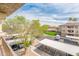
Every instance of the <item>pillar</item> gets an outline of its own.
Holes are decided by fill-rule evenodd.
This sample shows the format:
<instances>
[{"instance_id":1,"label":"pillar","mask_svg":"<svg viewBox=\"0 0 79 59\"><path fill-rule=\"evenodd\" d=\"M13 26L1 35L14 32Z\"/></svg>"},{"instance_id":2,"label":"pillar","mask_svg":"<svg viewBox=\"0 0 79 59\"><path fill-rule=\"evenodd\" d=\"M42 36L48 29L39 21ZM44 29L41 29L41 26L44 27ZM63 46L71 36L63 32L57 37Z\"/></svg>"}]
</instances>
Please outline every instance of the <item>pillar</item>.
<instances>
[{"instance_id":1,"label":"pillar","mask_svg":"<svg viewBox=\"0 0 79 59\"><path fill-rule=\"evenodd\" d=\"M0 13L0 32L2 32L2 24L4 21L6 17L6 14L2 13Z\"/></svg>"}]
</instances>

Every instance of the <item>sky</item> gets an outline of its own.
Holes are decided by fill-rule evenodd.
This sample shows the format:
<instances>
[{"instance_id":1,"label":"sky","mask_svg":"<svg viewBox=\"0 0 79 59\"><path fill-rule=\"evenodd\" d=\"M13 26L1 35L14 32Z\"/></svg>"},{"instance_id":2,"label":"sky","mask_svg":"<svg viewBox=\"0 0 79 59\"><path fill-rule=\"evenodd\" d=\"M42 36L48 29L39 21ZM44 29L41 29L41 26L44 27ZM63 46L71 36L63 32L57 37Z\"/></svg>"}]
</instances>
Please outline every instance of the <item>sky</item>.
<instances>
[{"instance_id":1,"label":"sky","mask_svg":"<svg viewBox=\"0 0 79 59\"><path fill-rule=\"evenodd\" d=\"M39 19L41 23L42 24L46 24L50 25L55 24L62 24L67 22L69 17L77 17L75 18L79 19L79 4L75 3L27 3L25 4L11 15L8 17L6 18L11 18L15 16L19 16L17 15L21 16L20 15L25 17L26 18L30 20L37 19Z\"/></svg>"}]
</instances>

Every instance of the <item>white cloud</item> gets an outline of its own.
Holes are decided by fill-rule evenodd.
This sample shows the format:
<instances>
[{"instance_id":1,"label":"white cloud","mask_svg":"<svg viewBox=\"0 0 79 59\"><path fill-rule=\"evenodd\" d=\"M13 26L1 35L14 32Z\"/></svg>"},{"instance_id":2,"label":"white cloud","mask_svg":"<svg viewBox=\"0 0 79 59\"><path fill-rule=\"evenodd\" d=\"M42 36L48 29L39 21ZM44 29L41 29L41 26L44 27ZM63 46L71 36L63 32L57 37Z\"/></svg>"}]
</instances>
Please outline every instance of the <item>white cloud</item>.
<instances>
[{"instance_id":1,"label":"white cloud","mask_svg":"<svg viewBox=\"0 0 79 59\"><path fill-rule=\"evenodd\" d=\"M65 18L71 17L70 16L73 16L79 18L79 4L67 4L67 3L63 4L61 3L61 4L41 4L39 5L39 4L37 4L40 7L40 9L37 8L33 8L30 10L27 11L26 9L25 11L20 11L19 13L17 10L14 14L11 16L10 17L16 16L15 15L22 15L25 16L28 19L32 20L32 19L40 19L41 23L45 24L44 23L51 24L54 23L57 24L58 23L59 24L59 23L65 23L67 21ZM48 14L48 13L45 13L45 9L47 9L46 12L50 12L51 11L51 13ZM52 11L54 12L56 12L56 11L59 12L60 12L55 14L55 13L52 13ZM41 11L41 8L45 8L43 11ZM51 10L52 8L55 8L56 10ZM49 14L51 14L49 15ZM63 20L62 20L63 19ZM64 20L65 19L65 20Z\"/></svg>"}]
</instances>

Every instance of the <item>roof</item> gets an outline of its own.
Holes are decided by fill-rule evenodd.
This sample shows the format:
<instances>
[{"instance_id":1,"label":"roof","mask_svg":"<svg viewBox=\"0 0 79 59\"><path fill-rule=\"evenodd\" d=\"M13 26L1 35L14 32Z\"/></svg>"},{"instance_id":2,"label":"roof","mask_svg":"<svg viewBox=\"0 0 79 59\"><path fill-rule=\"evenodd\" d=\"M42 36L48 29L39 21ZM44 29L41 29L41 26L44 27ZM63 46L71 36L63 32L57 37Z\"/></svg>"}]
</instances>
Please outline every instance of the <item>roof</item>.
<instances>
[{"instance_id":1,"label":"roof","mask_svg":"<svg viewBox=\"0 0 79 59\"><path fill-rule=\"evenodd\" d=\"M79 26L79 22L69 22L67 23L66 23L62 25L59 26Z\"/></svg>"},{"instance_id":2,"label":"roof","mask_svg":"<svg viewBox=\"0 0 79 59\"><path fill-rule=\"evenodd\" d=\"M66 35L66 37L71 38L78 39L79 41L79 37L74 36L70 36Z\"/></svg>"},{"instance_id":3,"label":"roof","mask_svg":"<svg viewBox=\"0 0 79 59\"><path fill-rule=\"evenodd\" d=\"M59 24L53 24L51 25L47 25L50 27L59 27Z\"/></svg>"},{"instance_id":4,"label":"roof","mask_svg":"<svg viewBox=\"0 0 79 59\"><path fill-rule=\"evenodd\" d=\"M5 17L10 15L11 14L16 10L22 6L24 4L20 3L0 3L0 19L6 18Z\"/></svg>"},{"instance_id":5,"label":"roof","mask_svg":"<svg viewBox=\"0 0 79 59\"><path fill-rule=\"evenodd\" d=\"M47 39L42 39L44 40L40 41L40 43L50 47L53 48L57 49L64 52L68 53L72 55L77 55L78 52L79 54L79 47L77 46L71 45L64 43L60 42Z\"/></svg>"}]
</instances>

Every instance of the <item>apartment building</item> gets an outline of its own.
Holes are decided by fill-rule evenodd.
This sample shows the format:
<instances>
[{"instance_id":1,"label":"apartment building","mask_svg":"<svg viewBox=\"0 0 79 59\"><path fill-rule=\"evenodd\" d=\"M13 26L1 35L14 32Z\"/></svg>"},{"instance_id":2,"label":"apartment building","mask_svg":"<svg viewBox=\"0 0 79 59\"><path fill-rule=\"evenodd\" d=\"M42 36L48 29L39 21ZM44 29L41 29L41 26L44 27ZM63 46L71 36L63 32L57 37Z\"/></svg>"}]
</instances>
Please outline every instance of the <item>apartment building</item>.
<instances>
[{"instance_id":1,"label":"apartment building","mask_svg":"<svg viewBox=\"0 0 79 59\"><path fill-rule=\"evenodd\" d=\"M59 31L61 34L61 36L67 36L65 35L72 36L77 36L78 38L79 34L79 23L76 18L71 17L71 19L70 17L68 22L64 24L59 26Z\"/></svg>"},{"instance_id":2,"label":"apartment building","mask_svg":"<svg viewBox=\"0 0 79 59\"><path fill-rule=\"evenodd\" d=\"M48 26L48 31L53 31L57 32L59 27L58 25L51 25L53 26Z\"/></svg>"}]
</instances>

